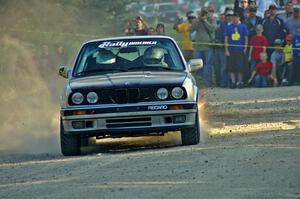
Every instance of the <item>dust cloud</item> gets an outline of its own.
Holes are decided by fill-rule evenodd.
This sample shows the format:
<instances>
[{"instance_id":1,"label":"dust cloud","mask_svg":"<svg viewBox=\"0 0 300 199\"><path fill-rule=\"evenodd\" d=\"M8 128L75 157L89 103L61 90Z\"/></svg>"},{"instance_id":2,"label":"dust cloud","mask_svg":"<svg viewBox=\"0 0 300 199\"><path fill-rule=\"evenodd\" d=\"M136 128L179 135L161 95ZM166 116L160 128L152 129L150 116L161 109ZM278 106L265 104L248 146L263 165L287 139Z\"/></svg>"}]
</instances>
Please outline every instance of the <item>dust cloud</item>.
<instances>
[{"instance_id":1,"label":"dust cloud","mask_svg":"<svg viewBox=\"0 0 300 199\"><path fill-rule=\"evenodd\" d=\"M6 52L5 56L6 61L5 65L0 66L1 71L0 80L1 85L0 90L0 106L1 110L0 115L0 151L7 151L25 153L48 153L59 152L59 103L57 89L55 90L52 88L61 87L61 82L57 80L55 74L48 73L48 78L52 77L50 83L43 75L43 70L36 61L35 52L31 45L8 36L3 36L0 40L1 44L6 47Z\"/></svg>"}]
</instances>

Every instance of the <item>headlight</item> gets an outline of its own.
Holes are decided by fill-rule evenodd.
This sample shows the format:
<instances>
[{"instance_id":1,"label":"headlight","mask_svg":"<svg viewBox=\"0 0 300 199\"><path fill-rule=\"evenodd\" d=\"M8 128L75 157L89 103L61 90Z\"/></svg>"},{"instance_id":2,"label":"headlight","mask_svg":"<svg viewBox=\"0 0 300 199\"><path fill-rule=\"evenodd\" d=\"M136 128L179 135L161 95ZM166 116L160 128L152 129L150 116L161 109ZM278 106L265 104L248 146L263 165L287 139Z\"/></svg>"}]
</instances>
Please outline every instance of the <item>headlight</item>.
<instances>
[{"instance_id":1,"label":"headlight","mask_svg":"<svg viewBox=\"0 0 300 199\"><path fill-rule=\"evenodd\" d=\"M78 105L82 103L84 99L84 98L82 94L78 92L77 92L73 94L72 97L72 101L73 103Z\"/></svg>"},{"instance_id":2,"label":"headlight","mask_svg":"<svg viewBox=\"0 0 300 199\"><path fill-rule=\"evenodd\" d=\"M171 94L173 98L178 99L182 98L184 94L184 93L183 89L179 87L175 87L174 89L173 87Z\"/></svg>"},{"instance_id":3,"label":"headlight","mask_svg":"<svg viewBox=\"0 0 300 199\"><path fill-rule=\"evenodd\" d=\"M165 88L161 88L157 90L157 96L160 100L164 100L168 98L168 90Z\"/></svg>"},{"instance_id":4,"label":"headlight","mask_svg":"<svg viewBox=\"0 0 300 199\"><path fill-rule=\"evenodd\" d=\"M92 104L96 103L98 101L98 97L97 93L93 92L89 92L87 96L87 101Z\"/></svg>"}]
</instances>

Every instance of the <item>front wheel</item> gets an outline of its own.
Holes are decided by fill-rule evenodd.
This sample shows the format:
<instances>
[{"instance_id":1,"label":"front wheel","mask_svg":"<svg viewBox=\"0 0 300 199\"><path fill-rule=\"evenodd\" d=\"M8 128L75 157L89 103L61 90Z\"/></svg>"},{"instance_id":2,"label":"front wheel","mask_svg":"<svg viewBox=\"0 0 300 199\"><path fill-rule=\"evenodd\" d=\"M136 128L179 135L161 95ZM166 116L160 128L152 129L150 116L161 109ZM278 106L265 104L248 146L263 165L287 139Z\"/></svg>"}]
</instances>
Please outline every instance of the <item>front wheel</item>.
<instances>
[{"instance_id":1,"label":"front wheel","mask_svg":"<svg viewBox=\"0 0 300 199\"><path fill-rule=\"evenodd\" d=\"M199 143L200 139L200 131L199 118L199 114L197 110L195 118L195 123L194 127L187 128L183 128L181 131L182 146L183 145L195 145Z\"/></svg>"},{"instance_id":2,"label":"front wheel","mask_svg":"<svg viewBox=\"0 0 300 199\"><path fill-rule=\"evenodd\" d=\"M60 132L61 150L63 155L66 156L71 156L80 155L80 147L81 141L79 136L66 134L64 132L63 123L62 125L62 120L60 120Z\"/></svg>"}]
</instances>

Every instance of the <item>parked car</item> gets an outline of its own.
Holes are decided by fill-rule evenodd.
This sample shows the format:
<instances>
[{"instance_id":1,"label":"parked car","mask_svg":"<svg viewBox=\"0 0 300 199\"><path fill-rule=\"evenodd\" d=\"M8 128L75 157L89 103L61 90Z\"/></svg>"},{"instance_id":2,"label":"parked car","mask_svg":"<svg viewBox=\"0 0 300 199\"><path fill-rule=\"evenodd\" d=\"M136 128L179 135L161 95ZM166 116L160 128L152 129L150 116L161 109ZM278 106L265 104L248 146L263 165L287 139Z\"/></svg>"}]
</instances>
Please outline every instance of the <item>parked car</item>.
<instances>
[{"instance_id":1,"label":"parked car","mask_svg":"<svg viewBox=\"0 0 300 199\"><path fill-rule=\"evenodd\" d=\"M202 59L194 59L186 63L180 49L172 38L164 36L136 36L104 39L89 41L83 44L78 54L73 67L69 68L64 66L60 67L59 74L68 79L61 100L61 118L60 128L61 148L63 155L79 155L81 146L87 138L95 136L99 138L113 138L131 136L162 135L170 131L181 131L182 145L189 145L198 144L200 135L198 102L200 93L191 72L200 69L202 65Z\"/></svg>"}]
</instances>

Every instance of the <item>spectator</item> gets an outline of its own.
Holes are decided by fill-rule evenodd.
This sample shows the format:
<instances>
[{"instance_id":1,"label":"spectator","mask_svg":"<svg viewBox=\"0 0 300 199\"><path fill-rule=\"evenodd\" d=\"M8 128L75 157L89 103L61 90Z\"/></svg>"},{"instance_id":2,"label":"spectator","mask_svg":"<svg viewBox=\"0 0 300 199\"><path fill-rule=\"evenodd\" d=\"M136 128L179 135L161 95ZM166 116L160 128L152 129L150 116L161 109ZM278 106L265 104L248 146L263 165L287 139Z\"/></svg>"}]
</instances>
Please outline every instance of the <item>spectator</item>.
<instances>
[{"instance_id":1,"label":"spectator","mask_svg":"<svg viewBox=\"0 0 300 199\"><path fill-rule=\"evenodd\" d=\"M270 61L272 62L273 66L272 70L273 82L273 86L277 86L280 80L280 79L278 78L282 76L283 68L283 54L282 43L283 43L280 39L276 39L274 42L274 49L275 49L271 55Z\"/></svg>"},{"instance_id":2,"label":"spectator","mask_svg":"<svg viewBox=\"0 0 300 199\"><path fill-rule=\"evenodd\" d=\"M220 23L226 23L226 14L225 13L221 13L219 17L219 20L217 20L217 24L220 25Z\"/></svg>"},{"instance_id":3,"label":"spectator","mask_svg":"<svg viewBox=\"0 0 300 199\"><path fill-rule=\"evenodd\" d=\"M251 38L250 42L249 59L250 63L248 71L247 75L248 74L250 74L253 70L254 68L260 60L260 53L262 52L266 52L266 47L268 46L268 42L266 37L262 35L263 30L263 26L260 24L256 26L256 35Z\"/></svg>"},{"instance_id":4,"label":"spectator","mask_svg":"<svg viewBox=\"0 0 300 199\"><path fill-rule=\"evenodd\" d=\"M271 17L270 16L270 10L269 9L264 12L264 17L263 18Z\"/></svg>"},{"instance_id":5,"label":"spectator","mask_svg":"<svg viewBox=\"0 0 300 199\"><path fill-rule=\"evenodd\" d=\"M127 34L125 35L147 35L147 26L144 20L143 20L141 16L137 16L137 17L133 19L123 28L123 32Z\"/></svg>"},{"instance_id":6,"label":"spectator","mask_svg":"<svg viewBox=\"0 0 300 199\"><path fill-rule=\"evenodd\" d=\"M64 49L64 46L60 44L57 44L56 47L54 56L54 60L56 69L58 69L59 66L66 66L67 64L67 55Z\"/></svg>"},{"instance_id":7,"label":"spectator","mask_svg":"<svg viewBox=\"0 0 300 199\"><path fill-rule=\"evenodd\" d=\"M199 14L198 21L194 22L190 28L190 30L189 28L190 33L196 31L195 40L198 44L194 46L195 50L195 58L202 58L203 60L204 65L202 69L198 72L198 75L202 77L203 82L205 87L210 87L212 83L212 63L213 49L210 45L214 40L214 34L217 28L216 20L214 18L210 18L208 17L208 13L206 10L202 10Z\"/></svg>"},{"instance_id":8,"label":"spectator","mask_svg":"<svg viewBox=\"0 0 300 199\"><path fill-rule=\"evenodd\" d=\"M196 19L196 15L191 11L190 11L186 13L187 20L186 22L182 22L182 20L178 20L178 21L174 26L173 28L178 32L181 33L182 39L182 46L181 46L184 57L186 61L188 61L192 58L194 51L193 45L191 40L189 38L189 33L188 31L190 27L195 20Z\"/></svg>"},{"instance_id":9,"label":"spectator","mask_svg":"<svg viewBox=\"0 0 300 199\"><path fill-rule=\"evenodd\" d=\"M272 78L272 62L268 61L267 53L263 52L261 52L260 55L260 62L255 67L252 73L250 79L249 77L248 84L249 84L252 82L255 87L267 87L269 86L269 82L271 82Z\"/></svg>"},{"instance_id":10,"label":"spectator","mask_svg":"<svg viewBox=\"0 0 300 199\"><path fill-rule=\"evenodd\" d=\"M299 51L300 45L300 24L298 27L298 31L296 35L294 37L292 42L293 46L293 50L294 66L294 82L296 85L300 85L300 49Z\"/></svg>"},{"instance_id":11,"label":"spectator","mask_svg":"<svg viewBox=\"0 0 300 199\"><path fill-rule=\"evenodd\" d=\"M207 9L208 13L208 17L209 19L213 19L214 17L215 11L215 7L213 5L209 5Z\"/></svg>"},{"instance_id":12,"label":"spectator","mask_svg":"<svg viewBox=\"0 0 300 199\"><path fill-rule=\"evenodd\" d=\"M285 24L287 20L291 18L292 18L293 14L293 4L289 1L288 1L285 6L285 13L279 14L278 17L282 19Z\"/></svg>"},{"instance_id":13,"label":"spectator","mask_svg":"<svg viewBox=\"0 0 300 199\"><path fill-rule=\"evenodd\" d=\"M257 10L257 15L263 18L266 11L266 9L267 11L270 5L275 5L277 8L277 6L274 0L256 0Z\"/></svg>"},{"instance_id":14,"label":"spectator","mask_svg":"<svg viewBox=\"0 0 300 199\"><path fill-rule=\"evenodd\" d=\"M159 35L165 35L165 28L164 24L160 23L158 23L156 27L156 33Z\"/></svg>"},{"instance_id":15,"label":"spectator","mask_svg":"<svg viewBox=\"0 0 300 199\"><path fill-rule=\"evenodd\" d=\"M257 9L256 0L250 0L248 1L249 7L248 5L249 9L253 9L253 8Z\"/></svg>"},{"instance_id":16,"label":"spectator","mask_svg":"<svg viewBox=\"0 0 300 199\"><path fill-rule=\"evenodd\" d=\"M227 9L226 12L226 25L228 25L232 24L233 16L234 13L232 9Z\"/></svg>"},{"instance_id":17,"label":"spectator","mask_svg":"<svg viewBox=\"0 0 300 199\"><path fill-rule=\"evenodd\" d=\"M286 44L283 49L283 55L284 67L284 71L282 77L283 78L281 84L282 86L291 85L293 82L293 52L292 54L293 49L292 44L293 36L291 35L287 35L286 40Z\"/></svg>"},{"instance_id":18,"label":"spectator","mask_svg":"<svg viewBox=\"0 0 300 199\"><path fill-rule=\"evenodd\" d=\"M149 27L147 33L148 31L148 35L156 35L157 34L155 28L153 27Z\"/></svg>"},{"instance_id":19,"label":"spectator","mask_svg":"<svg viewBox=\"0 0 300 199\"><path fill-rule=\"evenodd\" d=\"M249 43L250 44L249 55L249 59L248 57L249 62L249 66L245 73L244 74L244 79L248 79L250 75L253 71L255 67L260 61L260 53L265 52L266 52L266 48L268 45L268 41L266 37L262 35L263 29L262 25L260 24L259 23L256 27L256 35L252 37L252 38Z\"/></svg>"},{"instance_id":20,"label":"spectator","mask_svg":"<svg viewBox=\"0 0 300 199\"><path fill-rule=\"evenodd\" d=\"M136 19L134 18L132 19L131 19L123 29L123 32L128 36L130 36L135 35L136 21Z\"/></svg>"},{"instance_id":21,"label":"spectator","mask_svg":"<svg viewBox=\"0 0 300 199\"><path fill-rule=\"evenodd\" d=\"M249 18L250 14L249 8L248 8L246 9L245 9L243 13L244 19L243 23L244 22L245 24L245 21Z\"/></svg>"},{"instance_id":22,"label":"spectator","mask_svg":"<svg viewBox=\"0 0 300 199\"><path fill-rule=\"evenodd\" d=\"M232 23L232 18L233 12L232 10L228 10L225 14L225 21L219 21L218 28L215 33L215 41L216 45L214 49L214 54L215 54L214 58L214 62L216 81L216 85L222 87L227 87L228 79L228 75L226 69L226 65L227 61L226 56L224 52L224 46L223 46L225 38L225 32L227 25Z\"/></svg>"},{"instance_id":23,"label":"spectator","mask_svg":"<svg viewBox=\"0 0 300 199\"><path fill-rule=\"evenodd\" d=\"M249 10L250 14L249 12L249 19L248 17L245 21L245 25L246 25L249 32L249 39L250 41L252 37L256 35L256 26L262 22L262 18L258 16L256 16L256 13L257 9L255 8L250 8Z\"/></svg>"},{"instance_id":24,"label":"spectator","mask_svg":"<svg viewBox=\"0 0 300 199\"><path fill-rule=\"evenodd\" d=\"M47 44L42 44L41 49L42 47L41 54L39 60L39 61L41 65L42 69L51 70L54 66L53 59L52 55L54 54L50 54L49 47Z\"/></svg>"},{"instance_id":25,"label":"spectator","mask_svg":"<svg viewBox=\"0 0 300 199\"><path fill-rule=\"evenodd\" d=\"M245 18L244 16L244 12L247 8L248 10L249 3L248 5L248 0L235 0L234 3L234 13L237 13L239 15L241 23L242 21L243 23Z\"/></svg>"},{"instance_id":26,"label":"spectator","mask_svg":"<svg viewBox=\"0 0 300 199\"><path fill-rule=\"evenodd\" d=\"M225 33L225 53L227 57L228 55L228 63L227 65L231 80L230 85L231 88L237 88L235 87L242 88L243 86L243 73L245 69L245 63L244 57L247 51L248 39L248 31L246 26L242 23L240 23L240 18L237 12L233 16L233 22L231 25L227 26Z\"/></svg>"},{"instance_id":27,"label":"spectator","mask_svg":"<svg viewBox=\"0 0 300 199\"><path fill-rule=\"evenodd\" d=\"M300 24L300 12L299 8L295 7L294 10L293 17L288 19L286 22L286 27L288 34L292 34L293 35L297 34L297 28Z\"/></svg>"},{"instance_id":28,"label":"spectator","mask_svg":"<svg viewBox=\"0 0 300 199\"><path fill-rule=\"evenodd\" d=\"M284 40L286 35L286 31L285 29L284 22L278 17L277 12L277 8L275 5L271 5L269 8L270 12L270 17L263 19L262 23L264 31L263 34L268 40L269 45L273 46L276 39ZM274 50L272 48L268 48L267 50L268 56L271 55Z\"/></svg>"},{"instance_id":29,"label":"spectator","mask_svg":"<svg viewBox=\"0 0 300 199\"><path fill-rule=\"evenodd\" d=\"M141 16L137 16L136 18L136 22L135 35L147 35L147 26L145 22L142 18Z\"/></svg>"}]
</instances>

